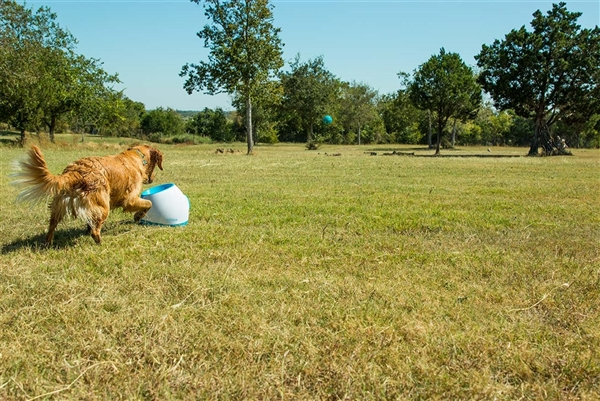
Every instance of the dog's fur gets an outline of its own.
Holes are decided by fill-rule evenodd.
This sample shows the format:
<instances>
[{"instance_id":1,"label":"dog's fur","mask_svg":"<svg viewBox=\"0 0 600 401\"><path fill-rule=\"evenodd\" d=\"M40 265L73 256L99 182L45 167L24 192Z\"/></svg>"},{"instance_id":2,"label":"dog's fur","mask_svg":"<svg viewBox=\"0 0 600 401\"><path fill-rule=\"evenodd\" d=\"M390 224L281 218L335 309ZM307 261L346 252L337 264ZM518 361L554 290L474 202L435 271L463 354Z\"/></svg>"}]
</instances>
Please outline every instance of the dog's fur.
<instances>
[{"instance_id":1,"label":"dog's fur","mask_svg":"<svg viewBox=\"0 0 600 401\"><path fill-rule=\"evenodd\" d=\"M66 216L78 217L87 224L90 234L97 243L101 243L101 229L111 210L120 207L126 212L135 212L134 221L138 222L152 206L151 201L140 198L142 184L152 183L155 175L154 170L156 166L162 171L163 155L158 149L145 145L140 145L128 149L120 154L111 156L82 158L69 164L60 175L55 175L50 172L40 149L34 145L30 150L27 159L18 162L19 171L14 174L17 178L15 183L27 187L18 195L18 200L29 201L37 201L52 197L50 222L45 241L47 245L51 245L57 225Z\"/></svg>"}]
</instances>

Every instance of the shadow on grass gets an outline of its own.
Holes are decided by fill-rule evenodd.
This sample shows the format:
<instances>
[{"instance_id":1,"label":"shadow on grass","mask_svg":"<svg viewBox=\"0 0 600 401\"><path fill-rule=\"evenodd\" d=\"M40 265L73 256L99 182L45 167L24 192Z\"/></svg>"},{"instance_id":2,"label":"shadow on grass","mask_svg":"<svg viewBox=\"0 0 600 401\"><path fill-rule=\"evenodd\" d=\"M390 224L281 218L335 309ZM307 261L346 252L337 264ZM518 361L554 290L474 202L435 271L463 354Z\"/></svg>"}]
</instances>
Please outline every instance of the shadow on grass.
<instances>
[{"instance_id":1,"label":"shadow on grass","mask_svg":"<svg viewBox=\"0 0 600 401\"><path fill-rule=\"evenodd\" d=\"M414 157L421 157L442 158L512 158L525 157L521 155L507 154L473 154L452 154L424 155L426 154L418 155L414 155Z\"/></svg>"},{"instance_id":2,"label":"shadow on grass","mask_svg":"<svg viewBox=\"0 0 600 401\"><path fill-rule=\"evenodd\" d=\"M12 137L19 136L19 132L16 131L0 130L0 137L5 137L9 136Z\"/></svg>"},{"instance_id":3,"label":"shadow on grass","mask_svg":"<svg viewBox=\"0 0 600 401\"><path fill-rule=\"evenodd\" d=\"M18 147L19 144L18 139L12 139L4 138L0 138L0 144L4 145L2 146L14 147Z\"/></svg>"},{"instance_id":4,"label":"shadow on grass","mask_svg":"<svg viewBox=\"0 0 600 401\"><path fill-rule=\"evenodd\" d=\"M430 153L415 153L415 151L436 151L428 148L417 147L413 148L402 148L402 150L390 148L374 148L371 150L363 152L374 156L380 155L376 152L385 152L380 154L383 156L408 156L426 158L508 158L523 157L523 155L514 154L470 153L464 153L454 154L451 152L457 152L462 150L457 148L451 149L444 149L440 154Z\"/></svg>"},{"instance_id":5,"label":"shadow on grass","mask_svg":"<svg viewBox=\"0 0 600 401\"><path fill-rule=\"evenodd\" d=\"M414 151L435 151L435 148L430 148L426 146L416 146L414 147L404 147L399 149L398 147L378 147L374 148L366 149L367 151L382 152L390 152L395 151L399 152Z\"/></svg>"},{"instance_id":6,"label":"shadow on grass","mask_svg":"<svg viewBox=\"0 0 600 401\"><path fill-rule=\"evenodd\" d=\"M82 237L91 237L88 229L84 227L80 228L74 228L60 229L60 225L55 233L52 246L46 246L45 243L46 232L43 233L15 240L2 246L0 250L0 254L6 254L17 251L21 249L30 249L34 251L44 251L47 249L61 249L73 247L78 244ZM121 235L124 230L119 229L124 226L128 227L139 224L132 221L122 221L105 224L102 230L102 238Z\"/></svg>"},{"instance_id":7,"label":"shadow on grass","mask_svg":"<svg viewBox=\"0 0 600 401\"><path fill-rule=\"evenodd\" d=\"M4 131L0 130L0 145L15 147L19 145L19 138L20 134L18 132L10 131Z\"/></svg>"},{"instance_id":8,"label":"shadow on grass","mask_svg":"<svg viewBox=\"0 0 600 401\"><path fill-rule=\"evenodd\" d=\"M44 233L24 238L21 238L2 246L1 253L4 254L17 251L21 249L26 248L36 251L43 251L49 248L66 248L74 246L78 241L79 238L85 235L89 235L87 229L83 228L79 229L73 229L57 230L54 237L53 245L49 247L45 245L45 238L46 234Z\"/></svg>"},{"instance_id":9,"label":"shadow on grass","mask_svg":"<svg viewBox=\"0 0 600 401\"><path fill-rule=\"evenodd\" d=\"M461 148L447 148L442 149L440 154L435 155L435 148L430 148L427 146L416 146L412 147L404 147L400 148L394 147L375 147L369 148L363 153L375 156L409 156L425 158L509 158L522 157L526 155L495 153L454 153L457 152L464 152L465 150ZM375 152L385 152L380 154Z\"/></svg>"}]
</instances>

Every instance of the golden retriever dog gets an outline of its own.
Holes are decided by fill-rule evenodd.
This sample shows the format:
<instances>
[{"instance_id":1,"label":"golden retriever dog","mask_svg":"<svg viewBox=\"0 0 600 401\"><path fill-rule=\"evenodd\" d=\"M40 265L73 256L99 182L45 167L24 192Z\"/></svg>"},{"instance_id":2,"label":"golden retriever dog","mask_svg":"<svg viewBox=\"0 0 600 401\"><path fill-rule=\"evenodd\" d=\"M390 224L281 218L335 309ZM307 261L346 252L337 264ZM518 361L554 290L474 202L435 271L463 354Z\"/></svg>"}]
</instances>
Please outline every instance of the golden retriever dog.
<instances>
[{"instance_id":1,"label":"golden retriever dog","mask_svg":"<svg viewBox=\"0 0 600 401\"><path fill-rule=\"evenodd\" d=\"M50 173L40 148L32 145L27 158L16 163L19 171L14 174L18 179L14 183L26 187L18 196L18 200L35 202L49 197L53 198L50 206L51 214L48 231L45 240L46 245L52 244L56 227L65 216L77 217L87 224L89 232L97 244L101 243L101 229L109 214L110 210L120 207L126 212L135 212L134 221L139 222L151 207L151 201L140 198L142 186L153 182L155 165L162 171L163 155L158 149L145 145L132 147L117 155L101 157L86 157L70 163L59 176Z\"/></svg>"}]
</instances>

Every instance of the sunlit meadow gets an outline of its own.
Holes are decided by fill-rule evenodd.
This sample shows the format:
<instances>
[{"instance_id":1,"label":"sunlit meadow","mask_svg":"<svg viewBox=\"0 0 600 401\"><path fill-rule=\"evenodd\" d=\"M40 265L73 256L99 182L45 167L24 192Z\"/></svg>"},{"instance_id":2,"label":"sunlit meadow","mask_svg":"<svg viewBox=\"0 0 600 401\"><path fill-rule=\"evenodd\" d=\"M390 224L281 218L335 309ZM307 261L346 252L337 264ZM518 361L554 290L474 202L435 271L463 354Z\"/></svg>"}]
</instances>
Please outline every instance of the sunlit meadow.
<instances>
[{"instance_id":1,"label":"sunlit meadow","mask_svg":"<svg viewBox=\"0 0 600 401\"><path fill-rule=\"evenodd\" d=\"M256 146L254 155L247 157L243 143L205 145L157 145L165 153L164 170L158 174L156 184L173 182L191 199L189 224L183 228L133 225L132 215L113 210L104 228L102 245L96 245L79 220L59 224L53 248L42 247L49 213L45 204L16 204L18 189L10 184L11 162L26 155L23 148L0 146L0 244L0 399L157 399L580 399L600 399L600 155L598 150L575 150L569 157L419 157L433 152L394 145L328 146L309 152L301 145ZM131 140L60 136L57 144L41 144L51 170L56 174L78 157L119 153ZM446 155L525 156L527 148L465 148L441 152ZM234 153L215 153L217 148L234 149ZM385 155L395 151L416 156Z\"/></svg>"}]
</instances>

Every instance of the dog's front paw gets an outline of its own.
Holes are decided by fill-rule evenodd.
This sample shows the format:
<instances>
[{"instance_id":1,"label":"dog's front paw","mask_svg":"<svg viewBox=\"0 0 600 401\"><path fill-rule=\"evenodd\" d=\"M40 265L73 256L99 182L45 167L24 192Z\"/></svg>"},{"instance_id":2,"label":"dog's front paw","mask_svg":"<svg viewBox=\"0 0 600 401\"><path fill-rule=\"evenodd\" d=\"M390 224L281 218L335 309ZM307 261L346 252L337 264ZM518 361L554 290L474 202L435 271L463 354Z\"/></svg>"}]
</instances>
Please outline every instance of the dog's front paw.
<instances>
[{"instance_id":1,"label":"dog's front paw","mask_svg":"<svg viewBox=\"0 0 600 401\"><path fill-rule=\"evenodd\" d=\"M146 215L146 211L139 211L135 213L134 218L134 222L139 223L142 218Z\"/></svg>"}]
</instances>

